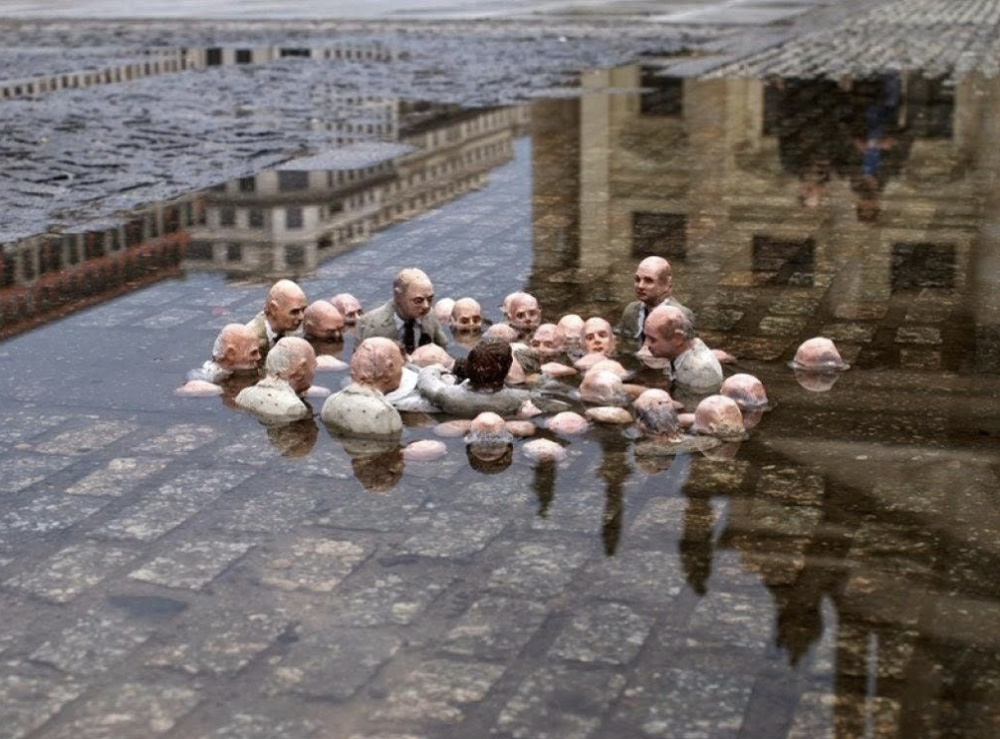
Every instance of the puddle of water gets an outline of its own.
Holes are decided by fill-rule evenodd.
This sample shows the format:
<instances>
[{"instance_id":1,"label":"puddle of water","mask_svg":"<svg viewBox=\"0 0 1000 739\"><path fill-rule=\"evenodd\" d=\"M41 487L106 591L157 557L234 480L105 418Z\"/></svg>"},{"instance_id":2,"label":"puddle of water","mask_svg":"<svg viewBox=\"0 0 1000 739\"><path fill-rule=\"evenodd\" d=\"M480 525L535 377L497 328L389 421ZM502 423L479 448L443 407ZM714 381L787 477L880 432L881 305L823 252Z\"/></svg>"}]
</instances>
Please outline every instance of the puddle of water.
<instances>
[{"instance_id":1,"label":"puddle of water","mask_svg":"<svg viewBox=\"0 0 1000 739\"><path fill-rule=\"evenodd\" d=\"M350 155L324 170L278 168L134 213L123 226L6 244L0 278L4 367L0 560L6 623L0 647L12 675L46 663L79 680L84 696L68 714L54 698L39 708L55 733L113 710L109 692L123 683L179 687L194 694L163 709L187 736L239 725L241 713L263 714L297 737L296 720L330 721L360 732L415 730L431 736L513 735L678 736L697 721L708 736L985 736L1000 716L996 514L1000 315L996 253L999 83L968 78L953 85L914 76L845 81L664 78L636 66L585 73L583 97L472 111L362 98L341 121ZM473 295L492 316L505 293L523 287L539 297L546 319L572 312L615 319L630 298L634 264L652 253L671 259L677 298L695 311L701 336L763 379L775 407L741 446L710 454L649 459L616 429L594 429L568 442L568 462L532 467L519 453L490 466L471 463L458 439L438 463L404 463L397 450L374 455L343 447L313 422L271 432L217 400L178 400L171 391L201 362L221 325L254 316L269 280L293 276L313 299L349 290L370 306L383 301L397 268L414 263L432 275L439 297ZM819 334L833 337L852 366L827 393L802 388L785 364L801 340ZM109 611L129 623L134 643L94 646L107 670L95 678L66 657L80 642L65 624ZM406 440L433 437L428 420L410 418ZM405 153L356 143L377 138L406 145ZM206 706L223 694L232 704L222 714Z\"/></svg>"}]
</instances>

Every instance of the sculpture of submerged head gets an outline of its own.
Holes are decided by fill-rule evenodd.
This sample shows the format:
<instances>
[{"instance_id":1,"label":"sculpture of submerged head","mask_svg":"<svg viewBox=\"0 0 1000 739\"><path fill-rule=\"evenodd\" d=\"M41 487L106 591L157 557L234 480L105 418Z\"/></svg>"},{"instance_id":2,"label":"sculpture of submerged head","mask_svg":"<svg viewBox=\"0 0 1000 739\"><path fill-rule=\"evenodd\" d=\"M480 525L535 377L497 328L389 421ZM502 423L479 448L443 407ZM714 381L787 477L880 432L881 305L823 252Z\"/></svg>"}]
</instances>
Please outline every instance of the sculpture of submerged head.
<instances>
[{"instance_id":1,"label":"sculpture of submerged head","mask_svg":"<svg viewBox=\"0 0 1000 739\"><path fill-rule=\"evenodd\" d=\"M465 297L456 301L450 313L449 320L452 331L466 333L478 333L482 327L482 312L480 304L472 298Z\"/></svg>"},{"instance_id":2,"label":"sculpture of submerged head","mask_svg":"<svg viewBox=\"0 0 1000 739\"><path fill-rule=\"evenodd\" d=\"M585 322L579 315L573 314L568 314L559 319L557 325L562 331L568 346L579 346L582 340L583 329Z\"/></svg>"},{"instance_id":3,"label":"sculpture of submerged head","mask_svg":"<svg viewBox=\"0 0 1000 739\"><path fill-rule=\"evenodd\" d=\"M233 372L254 370L258 366L261 360L261 354L256 334L252 328L242 324L232 323L225 326L218 335L213 346L212 356L214 361L225 370Z\"/></svg>"},{"instance_id":4,"label":"sculpture of submerged head","mask_svg":"<svg viewBox=\"0 0 1000 739\"><path fill-rule=\"evenodd\" d=\"M795 369L811 372L836 372L847 368L832 340L822 337L817 337L808 340L799 346L794 357L792 364Z\"/></svg>"},{"instance_id":5,"label":"sculpture of submerged head","mask_svg":"<svg viewBox=\"0 0 1000 739\"><path fill-rule=\"evenodd\" d=\"M623 406L628 403L629 398L624 389L621 378L613 372L608 371L591 369L585 374L579 389L581 399L585 402L608 406Z\"/></svg>"},{"instance_id":6,"label":"sculpture of submerged head","mask_svg":"<svg viewBox=\"0 0 1000 739\"><path fill-rule=\"evenodd\" d=\"M465 438L466 444L474 448L474 454L482 459L494 459L502 456L513 442L513 435L507 427L502 417L494 413L486 412L478 415L471 423L469 432Z\"/></svg>"},{"instance_id":7,"label":"sculpture of submerged head","mask_svg":"<svg viewBox=\"0 0 1000 739\"><path fill-rule=\"evenodd\" d=\"M352 470L355 477L366 490L376 493L389 491L397 485L403 474L405 463L402 451L398 445L385 451L369 454L352 454Z\"/></svg>"},{"instance_id":8,"label":"sculpture of submerged head","mask_svg":"<svg viewBox=\"0 0 1000 739\"><path fill-rule=\"evenodd\" d=\"M377 337L364 340L355 350L351 358L350 369L353 382L374 388L384 393L391 392L399 387L404 361L401 351L395 342L386 338Z\"/></svg>"},{"instance_id":9,"label":"sculpture of submerged head","mask_svg":"<svg viewBox=\"0 0 1000 739\"><path fill-rule=\"evenodd\" d=\"M585 352L589 354L603 354L609 357L614 351L616 341L610 323L603 318L591 317L585 323L583 329L582 345Z\"/></svg>"},{"instance_id":10,"label":"sculpture of submerged head","mask_svg":"<svg viewBox=\"0 0 1000 739\"><path fill-rule=\"evenodd\" d=\"M744 425L741 411L736 402L730 398L720 395L712 395L703 399L697 406L693 428L696 433L718 437L724 439L739 439L744 437Z\"/></svg>"},{"instance_id":11,"label":"sculpture of submerged head","mask_svg":"<svg viewBox=\"0 0 1000 739\"><path fill-rule=\"evenodd\" d=\"M297 394L301 394L308 390L312 383L316 367L316 360L315 353L311 345L303 339L295 337L286 337L279 340L269 352L265 362L265 370L268 377L276 378L287 382Z\"/></svg>"},{"instance_id":12,"label":"sculpture of submerged head","mask_svg":"<svg viewBox=\"0 0 1000 739\"><path fill-rule=\"evenodd\" d=\"M340 312L343 318L345 325L355 325L358 319L363 313L363 309L359 301L352 294L346 293L339 293L331 298L329 302Z\"/></svg>"},{"instance_id":13,"label":"sculpture of submerged head","mask_svg":"<svg viewBox=\"0 0 1000 739\"><path fill-rule=\"evenodd\" d=\"M408 361L419 367L426 367L439 364L450 370L454 367L455 359L449 355L445 349L435 344L428 344L417 348L410 356Z\"/></svg>"},{"instance_id":14,"label":"sculpture of submerged head","mask_svg":"<svg viewBox=\"0 0 1000 739\"><path fill-rule=\"evenodd\" d=\"M539 358L547 358L556 356L562 353L565 348L565 338L562 332L555 324L547 323L539 326L535 331L530 341L530 347Z\"/></svg>"},{"instance_id":15,"label":"sculpture of submerged head","mask_svg":"<svg viewBox=\"0 0 1000 739\"><path fill-rule=\"evenodd\" d=\"M503 323L498 323L489 327L483 335L483 338L498 339L502 340L508 343L512 343L516 341L518 337L517 331L511 325Z\"/></svg>"},{"instance_id":16,"label":"sculpture of submerged head","mask_svg":"<svg viewBox=\"0 0 1000 739\"><path fill-rule=\"evenodd\" d=\"M742 411L762 408L769 403L763 383L753 375L743 373L739 373L731 376L725 380L720 390L720 394L730 398L735 401Z\"/></svg>"},{"instance_id":17,"label":"sculpture of submerged head","mask_svg":"<svg viewBox=\"0 0 1000 739\"><path fill-rule=\"evenodd\" d=\"M307 338L333 342L342 340L342 333L345 323L343 317L339 311L332 303L323 300L319 300L310 304L306 309L303 322L304 333Z\"/></svg>"},{"instance_id":18,"label":"sculpture of submerged head","mask_svg":"<svg viewBox=\"0 0 1000 739\"><path fill-rule=\"evenodd\" d=\"M513 362L513 355L509 343L501 339L490 337L483 337L468 353L465 364L465 373L471 388L476 391L485 392L494 392L503 388L505 380Z\"/></svg>"},{"instance_id":19,"label":"sculpture of submerged head","mask_svg":"<svg viewBox=\"0 0 1000 739\"><path fill-rule=\"evenodd\" d=\"M264 306L264 314L274 332L285 333L296 331L302 323L307 305L305 293L294 281L283 279L275 283L269 290Z\"/></svg>"},{"instance_id":20,"label":"sculpture of submerged head","mask_svg":"<svg viewBox=\"0 0 1000 739\"><path fill-rule=\"evenodd\" d=\"M638 428L643 434L673 440L679 438L681 431L677 412L669 393L660 389L650 389L643 392L635 401L634 406Z\"/></svg>"},{"instance_id":21,"label":"sculpture of submerged head","mask_svg":"<svg viewBox=\"0 0 1000 739\"><path fill-rule=\"evenodd\" d=\"M541 324L541 311L537 299L532 295L525 293L515 293L509 303L507 310L508 322L517 330L521 332L533 331Z\"/></svg>"},{"instance_id":22,"label":"sculpture of submerged head","mask_svg":"<svg viewBox=\"0 0 1000 739\"><path fill-rule=\"evenodd\" d=\"M433 308L435 316L440 323L447 323L450 319L456 301L451 298L442 298L435 303Z\"/></svg>"},{"instance_id":23,"label":"sculpture of submerged head","mask_svg":"<svg viewBox=\"0 0 1000 739\"><path fill-rule=\"evenodd\" d=\"M634 277L634 290L636 298L651 308L658 305L671 295L672 289L672 270L668 261L658 256L651 256L641 261L636 270Z\"/></svg>"},{"instance_id":24,"label":"sculpture of submerged head","mask_svg":"<svg viewBox=\"0 0 1000 739\"><path fill-rule=\"evenodd\" d=\"M404 320L419 319L428 314L433 304L434 294L434 288L429 277L421 270L414 268L407 268L398 273L393 282L393 297L397 312Z\"/></svg>"},{"instance_id":25,"label":"sculpture of submerged head","mask_svg":"<svg viewBox=\"0 0 1000 739\"><path fill-rule=\"evenodd\" d=\"M623 382L629 375L628 371L617 361L609 359L602 359L594 363L586 372L592 372L607 371L617 375Z\"/></svg>"},{"instance_id":26,"label":"sculpture of submerged head","mask_svg":"<svg viewBox=\"0 0 1000 739\"><path fill-rule=\"evenodd\" d=\"M664 358L672 360L684 352L696 336L692 322L683 311L675 307L667 305L660 305L649 313L644 326L645 340L644 346L653 357Z\"/></svg>"}]
</instances>

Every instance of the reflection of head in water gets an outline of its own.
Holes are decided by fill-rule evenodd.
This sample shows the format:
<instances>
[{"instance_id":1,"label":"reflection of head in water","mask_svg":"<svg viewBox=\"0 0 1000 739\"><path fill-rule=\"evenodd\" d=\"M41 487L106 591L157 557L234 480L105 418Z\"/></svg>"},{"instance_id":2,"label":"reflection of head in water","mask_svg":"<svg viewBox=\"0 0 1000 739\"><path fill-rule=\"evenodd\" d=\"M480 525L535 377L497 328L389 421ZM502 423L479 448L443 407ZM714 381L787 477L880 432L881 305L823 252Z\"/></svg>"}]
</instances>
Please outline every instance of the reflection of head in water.
<instances>
[{"instance_id":1,"label":"reflection of head in water","mask_svg":"<svg viewBox=\"0 0 1000 739\"><path fill-rule=\"evenodd\" d=\"M513 443L513 435L508 429L502 417L495 413L489 412L481 413L471 422L469 432L465 438L466 444L479 447L505 447Z\"/></svg>"},{"instance_id":2,"label":"reflection of head in water","mask_svg":"<svg viewBox=\"0 0 1000 739\"><path fill-rule=\"evenodd\" d=\"M483 474L495 474L501 472L511 465L513 457L513 447L509 445L500 447L491 448L488 453L484 449L468 445L466 449L467 458L471 468Z\"/></svg>"},{"instance_id":3,"label":"reflection of head in water","mask_svg":"<svg viewBox=\"0 0 1000 739\"><path fill-rule=\"evenodd\" d=\"M465 360L464 371L472 389L478 391L493 392L503 388L505 379L513 361L510 345L504 340L486 336L481 339L469 352Z\"/></svg>"},{"instance_id":4,"label":"reflection of head in water","mask_svg":"<svg viewBox=\"0 0 1000 739\"><path fill-rule=\"evenodd\" d=\"M794 374L797 381L802 388L811 392L821 393L830 391L839 378L841 373L835 372L812 372L798 369L794 369Z\"/></svg>"},{"instance_id":5,"label":"reflection of head in water","mask_svg":"<svg viewBox=\"0 0 1000 739\"><path fill-rule=\"evenodd\" d=\"M318 426L312 418L308 418L292 423L279 426L267 426L267 433L268 440L283 457L296 458L307 456L316 444L318 433Z\"/></svg>"},{"instance_id":6,"label":"reflection of head in water","mask_svg":"<svg viewBox=\"0 0 1000 739\"><path fill-rule=\"evenodd\" d=\"M405 462L398 439L375 439L335 435L345 451L351 458L352 469L355 477L370 492L382 492L390 490L398 483L403 473Z\"/></svg>"}]
</instances>

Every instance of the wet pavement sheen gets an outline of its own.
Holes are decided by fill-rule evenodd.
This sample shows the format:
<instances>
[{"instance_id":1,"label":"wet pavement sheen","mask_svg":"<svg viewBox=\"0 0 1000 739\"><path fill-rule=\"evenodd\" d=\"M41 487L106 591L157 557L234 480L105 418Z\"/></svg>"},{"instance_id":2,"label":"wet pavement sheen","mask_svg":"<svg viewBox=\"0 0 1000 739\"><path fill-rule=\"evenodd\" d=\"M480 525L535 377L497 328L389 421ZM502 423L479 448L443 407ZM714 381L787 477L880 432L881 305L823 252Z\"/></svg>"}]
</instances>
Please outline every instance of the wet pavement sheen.
<instances>
[{"instance_id":1,"label":"wet pavement sheen","mask_svg":"<svg viewBox=\"0 0 1000 739\"><path fill-rule=\"evenodd\" d=\"M322 171L272 170L145 208L119 227L7 244L0 278L0 594L0 738L79 737L575 738L778 737L991 737L1000 729L1000 595L996 578L1000 355L997 81L893 75L853 80L670 79L631 65L583 74L581 96L477 111L371 99L341 123L397 126L369 134L413 147ZM312 299L350 290L369 308L385 300L399 267L417 265L431 274L439 297L475 296L494 320L504 294L523 287L539 297L546 320L571 312L616 320L630 297L633 265L652 253L672 260L676 297L695 311L701 336L763 379L774 406L744 443L707 454L647 457L615 426L565 440L567 461L533 466L516 447L510 464L474 469L459 438L437 462L404 462L398 451L361 455L312 421L275 431L230 408L224 399L178 399L171 393L206 356L221 325L254 317L271 279L294 276ZM786 364L800 341L819 334L834 338L851 367L826 393L802 388ZM404 442L433 438L431 419L410 417ZM319 373L316 384L339 388L343 373Z\"/></svg>"}]
</instances>

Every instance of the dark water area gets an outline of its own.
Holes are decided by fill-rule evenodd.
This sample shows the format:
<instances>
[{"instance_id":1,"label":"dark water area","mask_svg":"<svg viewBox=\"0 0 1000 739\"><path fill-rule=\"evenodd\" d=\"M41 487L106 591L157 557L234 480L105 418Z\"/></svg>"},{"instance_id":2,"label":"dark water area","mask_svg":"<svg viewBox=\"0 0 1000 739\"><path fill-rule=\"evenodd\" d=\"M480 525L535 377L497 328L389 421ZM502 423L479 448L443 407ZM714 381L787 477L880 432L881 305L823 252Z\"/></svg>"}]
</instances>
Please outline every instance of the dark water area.
<instances>
[{"instance_id":1,"label":"dark water area","mask_svg":"<svg viewBox=\"0 0 1000 739\"><path fill-rule=\"evenodd\" d=\"M582 96L479 111L360 97L342 125L345 148L322 169L278 168L131 213L123 224L4 245L0 287L0 717L0 737L122 736L417 737L992 737L1000 733L1000 519L997 512L1000 427L1000 146L1000 83L970 77L956 83L895 73L864 80L673 79L636 66L584 73ZM694 310L700 337L763 380L774 406L743 443L716 452L649 458L616 426L560 439L570 456L559 464L532 464L516 445L509 466L474 468L458 438L436 462L405 462L399 452L358 456L314 421L271 430L217 398L185 399L172 395L227 322L251 320L274 278L296 278L312 300L347 290L371 308L387 300L396 271L416 265L432 276L438 297L475 297L495 321L504 295L521 288L539 297L545 321L570 312L616 321L631 299L634 265L650 254L672 261L675 297ZM787 364L801 340L830 336L853 367L823 393L801 386ZM403 443L432 437L435 419L409 416ZM337 390L346 373L326 372L315 383ZM115 734L102 720L125 714ZM352 340L330 351L347 360Z\"/></svg>"}]
</instances>

